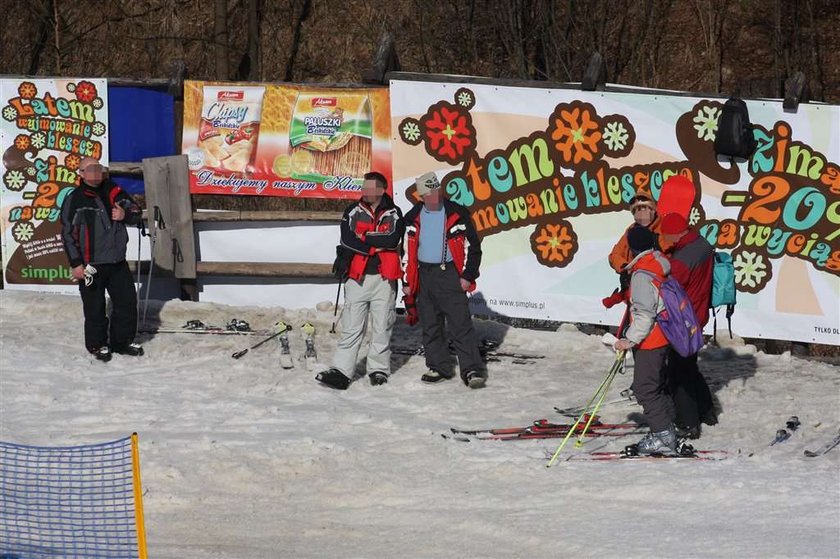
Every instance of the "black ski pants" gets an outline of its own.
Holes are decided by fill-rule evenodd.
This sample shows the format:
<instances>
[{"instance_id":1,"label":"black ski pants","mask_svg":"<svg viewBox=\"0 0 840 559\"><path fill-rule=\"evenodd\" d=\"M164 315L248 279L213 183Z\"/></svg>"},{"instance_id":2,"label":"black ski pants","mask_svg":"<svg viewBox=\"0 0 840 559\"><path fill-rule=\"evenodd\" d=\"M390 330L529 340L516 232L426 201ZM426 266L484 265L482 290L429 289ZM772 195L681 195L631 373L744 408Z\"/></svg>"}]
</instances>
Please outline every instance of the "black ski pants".
<instances>
[{"instance_id":1,"label":"black ski pants","mask_svg":"<svg viewBox=\"0 0 840 559\"><path fill-rule=\"evenodd\" d=\"M634 376L632 386L635 397L643 409L645 419L652 432L659 432L667 429L674 420L674 406L670 397L666 392L666 358L669 347L665 346L657 349L634 349Z\"/></svg>"},{"instance_id":2,"label":"black ski pants","mask_svg":"<svg viewBox=\"0 0 840 559\"><path fill-rule=\"evenodd\" d=\"M449 261L442 270L440 265L419 264L419 286L416 304L422 331L422 337L427 367L446 377L454 376L452 369L446 331L448 329L458 360L461 378L474 371L485 372L484 364L480 352L476 333L473 325L466 294L461 287L460 278L454 264Z\"/></svg>"},{"instance_id":3,"label":"black ski pants","mask_svg":"<svg viewBox=\"0 0 840 559\"><path fill-rule=\"evenodd\" d=\"M676 415L676 425L685 428L699 427L700 423L704 422L711 425L717 422L711 391L698 366L698 358L697 354L687 357L683 357L673 349L669 349L667 371L668 389L674 403Z\"/></svg>"},{"instance_id":4,"label":"black ski pants","mask_svg":"<svg viewBox=\"0 0 840 559\"><path fill-rule=\"evenodd\" d=\"M85 286L85 281L81 279L79 288L83 304L85 341L86 349L93 351L108 344L113 348L124 347L132 342L136 334L137 320L137 301L134 280L126 261L113 264L94 264L96 271L90 286ZM111 299L112 307L110 321L106 314L106 290Z\"/></svg>"}]
</instances>

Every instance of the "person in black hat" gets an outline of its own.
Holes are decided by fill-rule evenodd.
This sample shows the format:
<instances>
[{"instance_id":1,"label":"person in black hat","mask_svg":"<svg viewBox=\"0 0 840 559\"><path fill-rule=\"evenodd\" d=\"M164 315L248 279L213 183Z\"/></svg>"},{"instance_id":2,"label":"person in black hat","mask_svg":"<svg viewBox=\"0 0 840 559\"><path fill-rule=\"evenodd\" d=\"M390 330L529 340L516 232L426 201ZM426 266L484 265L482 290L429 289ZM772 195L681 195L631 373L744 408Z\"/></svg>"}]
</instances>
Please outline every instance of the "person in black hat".
<instances>
[{"instance_id":1,"label":"person in black hat","mask_svg":"<svg viewBox=\"0 0 840 559\"><path fill-rule=\"evenodd\" d=\"M676 433L674 423L674 405L666 390L665 362L669 346L667 338L656 321L656 316L665 308L654 281L664 281L671 269L668 261L656 248L655 236L648 228L637 224L628 230L627 239L633 258L625 268L631 275L629 291L630 301L630 313L629 324L622 337L615 342L615 349L621 351L633 350L634 359L634 372L632 389L637 400L642 407L650 432L636 445L640 454L674 454L676 450Z\"/></svg>"}]
</instances>

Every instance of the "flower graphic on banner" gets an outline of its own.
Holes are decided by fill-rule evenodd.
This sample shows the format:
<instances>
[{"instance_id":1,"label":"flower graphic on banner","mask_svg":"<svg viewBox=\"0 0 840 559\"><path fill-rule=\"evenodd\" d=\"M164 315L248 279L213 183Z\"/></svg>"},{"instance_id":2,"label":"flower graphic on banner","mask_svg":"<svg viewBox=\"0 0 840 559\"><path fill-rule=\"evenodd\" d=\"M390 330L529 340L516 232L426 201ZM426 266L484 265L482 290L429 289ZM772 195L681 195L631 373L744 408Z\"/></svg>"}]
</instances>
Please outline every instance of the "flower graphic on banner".
<instances>
[{"instance_id":1,"label":"flower graphic on banner","mask_svg":"<svg viewBox=\"0 0 840 559\"><path fill-rule=\"evenodd\" d=\"M104 124L104 123L97 121L92 125L92 131L94 135L98 136L102 136L105 132L106 128Z\"/></svg>"},{"instance_id":2,"label":"flower graphic on banner","mask_svg":"<svg viewBox=\"0 0 840 559\"><path fill-rule=\"evenodd\" d=\"M18 150L25 151L29 149L30 145L30 137L22 134L15 137L14 145Z\"/></svg>"},{"instance_id":3,"label":"flower graphic on banner","mask_svg":"<svg viewBox=\"0 0 840 559\"><path fill-rule=\"evenodd\" d=\"M27 184L28 180L21 170L15 169L10 169L5 172L3 179L6 186L9 190L17 192L22 190Z\"/></svg>"},{"instance_id":4,"label":"flower graphic on banner","mask_svg":"<svg viewBox=\"0 0 840 559\"><path fill-rule=\"evenodd\" d=\"M598 117L593 106L587 103L574 102L569 104L559 104L549 119L550 124L548 130L561 158L561 163L566 167L576 165L582 161L592 162L600 156L598 147L598 143L602 137L601 129L603 124Z\"/></svg>"},{"instance_id":5,"label":"flower graphic on banner","mask_svg":"<svg viewBox=\"0 0 840 559\"><path fill-rule=\"evenodd\" d=\"M100 97L96 97L92 102L92 106L96 109L98 110L102 108L104 106L104 102L103 101Z\"/></svg>"},{"instance_id":6,"label":"flower graphic on banner","mask_svg":"<svg viewBox=\"0 0 840 559\"><path fill-rule=\"evenodd\" d=\"M34 235L34 230L33 225L29 222L17 222L12 228L12 234L15 240L19 242L19 243L26 242L32 239Z\"/></svg>"},{"instance_id":7,"label":"flower graphic on banner","mask_svg":"<svg viewBox=\"0 0 840 559\"><path fill-rule=\"evenodd\" d=\"M530 237L531 248L537 259L542 265L550 267L564 267L570 263L578 248L577 237L569 223L563 220L557 223L538 224L534 232Z\"/></svg>"},{"instance_id":8,"label":"flower graphic on banner","mask_svg":"<svg viewBox=\"0 0 840 559\"><path fill-rule=\"evenodd\" d=\"M65 157L64 164L66 168L73 170L78 170L80 163L80 157L75 154L70 154Z\"/></svg>"},{"instance_id":9,"label":"flower graphic on banner","mask_svg":"<svg viewBox=\"0 0 840 559\"><path fill-rule=\"evenodd\" d=\"M29 100L35 98L37 94L37 89L35 85L31 82L25 81L20 84L18 88L18 93L21 98Z\"/></svg>"},{"instance_id":10,"label":"flower graphic on banner","mask_svg":"<svg viewBox=\"0 0 840 559\"><path fill-rule=\"evenodd\" d=\"M94 84L88 81L80 81L75 88L75 95L78 100L87 103L91 103L98 95L96 87Z\"/></svg>"},{"instance_id":11,"label":"flower graphic on banner","mask_svg":"<svg viewBox=\"0 0 840 559\"><path fill-rule=\"evenodd\" d=\"M471 121L469 112L458 106L445 101L441 101L430 107L428 112L420 120L427 152L438 160L453 164L466 160L466 156L474 150L476 143L476 133Z\"/></svg>"},{"instance_id":12,"label":"flower graphic on banner","mask_svg":"<svg viewBox=\"0 0 840 559\"><path fill-rule=\"evenodd\" d=\"M410 118L406 118L399 124L399 132L403 141L411 145L418 145L422 139L420 124L416 119Z\"/></svg>"},{"instance_id":13,"label":"flower graphic on banner","mask_svg":"<svg viewBox=\"0 0 840 559\"><path fill-rule=\"evenodd\" d=\"M692 127L697 131L697 136L704 141L714 141L718 128L718 124L720 113L720 109L715 106L710 106L701 106L699 111L695 115L692 120L696 124Z\"/></svg>"},{"instance_id":14,"label":"flower graphic on banner","mask_svg":"<svg viewBox=\"0 0 840 559\"><path fill-rule=\"evenodd\" d=\"M733 265L735 269L735 282L739 290L752 293L756 293L762 289L772 277L772 267L769 266L764 255L760 253L743 250L739 250L732 253L733 259Z\"/></svg>"}]
</instances>

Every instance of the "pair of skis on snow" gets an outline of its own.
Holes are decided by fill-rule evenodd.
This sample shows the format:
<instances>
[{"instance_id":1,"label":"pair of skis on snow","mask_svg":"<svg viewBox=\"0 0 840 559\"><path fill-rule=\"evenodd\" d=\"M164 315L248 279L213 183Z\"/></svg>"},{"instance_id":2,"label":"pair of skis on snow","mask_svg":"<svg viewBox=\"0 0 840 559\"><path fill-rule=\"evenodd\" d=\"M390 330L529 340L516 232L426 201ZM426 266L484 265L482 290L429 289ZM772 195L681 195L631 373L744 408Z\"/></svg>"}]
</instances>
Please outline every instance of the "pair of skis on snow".
<instances>
[{"instance_id":1,"label":"pair of skis on snow","mask_svg":"<svg viewBox=\"0 0 840 559\"><path fill-rule=\"evenodd\" d=\"M558 438L565 437L574 428L576 435L582 433L582 426L569 423L555 423L545 419L540 419L527 426L468 430L464 429L451 428L449 433L442 433L442 438L465 442L487 440L509 441ZM620 451L606 452L592 452L570 455L565 461L593 460L600 461L622 459L646 460L663 459L684 459L721 460L729 457L730 453L725 450L698 450L689 444L683 442L678 445L676 455L639 455L634 445L629 445ZM601 422L596 415L585 434L588 437L618 437L642 434L647 431L646 426L634 422L607 424ZM787 441L800 425L798 417L792 416L786 423L786 428L779 430L769 446L773 446ZM818 449L803 451L806 457L815 457L823 455L840 445L840 432ZM557 411L574 411L570 408Z\"/></svg>"},{"instance_id":2,"label":"pair of skis on snow","mask_svg":"<svg viewBox=\"0 0 840 559\"><path fill-rule=\"evenodd\" d=\"M258 347L276 338L279 340L280 348L280 357L279 362L282 369L291 369L295 366L290 344L289 333L293 330L293 326L283 321L278 321L274 326L275 332L266 338L248 348L242 350L232 354L233 359L238 359L246 355L249 351ZM315 348L314 337L316 330L313 324L307 322L300 328L305 336L305 343L304 362L307 369L315 369L317 360L317 352Z\"/></svg>"},{"instance_id":3,"label":"pair of skis on snow","mask_svg":"<svg viewBox=\"0 0 840 559\"><path fill-rule=\"evenodd\" d=\"M451 433L442 433L442 438L466 442L477 440L499 440L503 441L560 438L565 437L573 430L575 435L583 434L587 437L619 437L644 434L647 430L646 426L633 422L609 424L603 423L595 418L584 433L584 424L554 423L546 419L538 419L530 426L471 430L451 428ZM683 442L678 445L676 454L661 454L643 455L638 453L635 445L629 445L620 451L596 451L570 455L564 460L571 461L592 460L596 461L619 460L691 459L710 460L721 460L729 456L728 450L697 450L689 444Z\"/></svg>"},{"instance_id":4,"label":"pair of skis on snow","mask_svg":"<svg viewBox=\"0 0 840 559\"><path fill-rule=\"evenodd\" d=\"M223 326L213 325L207 324L200 320L195 319L187 321L182 327L176 329L170 328L160 328L141 330L142 333L155 334L196 334L219 335L266 335L270 332L263 330L252 330L249 324L244 320L233 318Z\"/></svg>"},{"instance_id":5,"label":"pair of skis on snow","mask_svg":"<svg viewBox=\"0 0 840 559\"><path fill-rule=\"evenodd\" d=\"M500 343L496 341L487 339L482 339L478 347L482 357L485 362L492 362L501 361L501 358L507 358L512 359L515 364L529 364L536 360L545 358L544 355L499 350ZM392 347L391 352L398 355L417 356L421 356L425 355L424 348L421 346L416 348L404 347ZM455 352L454 348L450 345L449 349L451 354Z\"/></svg>"}]
</instances>

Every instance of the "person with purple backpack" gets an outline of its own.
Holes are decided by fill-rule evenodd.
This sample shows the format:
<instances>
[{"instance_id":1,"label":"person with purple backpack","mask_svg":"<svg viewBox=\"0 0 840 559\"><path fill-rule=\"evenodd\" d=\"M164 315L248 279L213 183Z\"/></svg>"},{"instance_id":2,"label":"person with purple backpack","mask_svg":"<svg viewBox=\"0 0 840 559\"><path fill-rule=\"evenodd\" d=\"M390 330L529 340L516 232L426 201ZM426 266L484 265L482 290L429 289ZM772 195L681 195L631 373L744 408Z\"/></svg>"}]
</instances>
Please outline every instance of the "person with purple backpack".
<instances>
[{"instance_id":1,"label":"person with purple backpack","mask_svg":"<svg viewBox=\"0 0 840 559\"><path fill-rule=\"evenodd\" d=\"M634 372L632 388L638 402L642 406L645 420L651 430L637 445L639 454L659 454L672 455L676 453L677 438L674 423L675 414L673 401L666 392L665 363L670 344L657 318L666 308L657 286L666 280L670 271L670 265L664 255L657 250L655 235L646 227L637 224L628 230L627 239L633 258L625 268L632 273L630 281L630 323L623 336L613 344L617 351L633 350L634 359Z\"/></svg>"}]
</instances>

